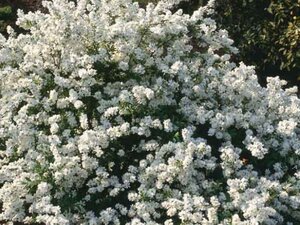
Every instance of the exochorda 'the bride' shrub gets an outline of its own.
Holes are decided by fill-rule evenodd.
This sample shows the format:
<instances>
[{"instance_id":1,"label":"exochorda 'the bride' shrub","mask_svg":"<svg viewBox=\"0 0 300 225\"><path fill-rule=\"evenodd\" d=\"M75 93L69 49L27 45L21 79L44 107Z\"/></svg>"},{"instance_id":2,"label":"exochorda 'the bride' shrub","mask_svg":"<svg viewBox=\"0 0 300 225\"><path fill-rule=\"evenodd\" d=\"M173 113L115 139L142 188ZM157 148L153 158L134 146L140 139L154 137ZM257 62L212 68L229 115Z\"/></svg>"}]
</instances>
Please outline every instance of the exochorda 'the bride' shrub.
<instances>
[{"instance_id":1,"label":"exochorda 'the bride' shrub","mask_svg":"<svg viewBox=\"0 0 300 225\"><path fill-rule=\"evenodd\" d=\"M6 39L0 36L0 77L1 81L0 110L0 187L1 223L21 222L27 224L47 224L52 225L83 224L172 225L187 224L214 225L297 224L300 220L300 160L299 118L300 114L300 102L295 93L295 88L283 90L284 81L269 77L267 88L261 87L258 83L254 68L230 62L230 56L236 52L226 31L217 29L214 21L210 18L212 2L196 11L191 16L172 11L172 1L162 1L156 5L150 4L144 9L129 0L80 0L76 2L64 0L54 0L44 3L49 13L36 12L25 15L19 12L18 25L30 32L16 36L9 27L10 36Z\"/></svg>"}]
</instances>

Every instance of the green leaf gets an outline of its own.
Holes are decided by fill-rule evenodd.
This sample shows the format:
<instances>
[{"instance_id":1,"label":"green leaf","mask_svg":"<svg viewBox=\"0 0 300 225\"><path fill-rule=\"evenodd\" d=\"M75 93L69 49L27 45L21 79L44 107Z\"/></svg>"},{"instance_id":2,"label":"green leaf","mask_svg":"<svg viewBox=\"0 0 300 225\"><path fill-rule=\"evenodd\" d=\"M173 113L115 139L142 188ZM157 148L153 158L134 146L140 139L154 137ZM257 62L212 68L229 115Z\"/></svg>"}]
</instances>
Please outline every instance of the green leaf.
<instances>
[{"instance_id":1,"label":"green leaf","mask_svg":"<svg viewBox=\"0 0 300 225\"><path fill-rule=\"evenodd\" d=\"M4 19L8 17L12 14L12 8L9 6L4 6L6 7L1 7L0 10L0 19Z\"/></svg>"}]
</instances>

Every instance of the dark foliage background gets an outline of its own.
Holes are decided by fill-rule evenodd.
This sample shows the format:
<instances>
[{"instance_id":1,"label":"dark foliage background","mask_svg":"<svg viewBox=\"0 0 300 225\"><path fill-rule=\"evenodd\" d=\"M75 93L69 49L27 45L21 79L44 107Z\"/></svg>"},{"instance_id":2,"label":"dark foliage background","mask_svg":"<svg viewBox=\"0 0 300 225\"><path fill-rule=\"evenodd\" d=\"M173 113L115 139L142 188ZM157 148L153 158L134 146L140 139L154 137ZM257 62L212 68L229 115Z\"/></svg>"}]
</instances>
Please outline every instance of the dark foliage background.
<instances>
[{"instance_id":1,"label":"dark foliage background","mask_svg":"<svg viewBox=\"0 0 300 225\"><path fill-rule=\"evenodd\" d=\"M233 59L237 62L242 61L249 65L255 65L260 82L264 85L266 76L279 76L283 79L288 80L290 86L296 85L300 88L300 0L216 0L216 10L215 19L221 28L227 29L234 42L241 52ZM0 32L5 34L7 25L13 26L17 32L23 32L14 25L16 18L16 13L18 8L22 9L26 12L32 10L42 10L41 0L1 0L0 5ZM206 4L207 0L189 0L183 3L179 7L183 8L186 13L191 13L199 6ZM149 2L157 2L157 0L139 0L140 4L145 5Z\"/></svg>"}]
</instances>

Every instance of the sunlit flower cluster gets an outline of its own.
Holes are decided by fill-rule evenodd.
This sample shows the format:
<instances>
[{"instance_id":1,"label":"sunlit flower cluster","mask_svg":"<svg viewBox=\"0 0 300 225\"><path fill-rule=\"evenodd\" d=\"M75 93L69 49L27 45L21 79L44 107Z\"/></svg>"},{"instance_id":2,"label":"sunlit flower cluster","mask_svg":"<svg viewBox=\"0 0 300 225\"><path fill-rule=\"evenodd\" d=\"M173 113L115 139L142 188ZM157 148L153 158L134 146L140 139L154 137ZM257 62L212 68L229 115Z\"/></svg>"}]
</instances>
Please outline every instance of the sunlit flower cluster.
<instances>
[{"instance_id":1,"label":"sunlit flower cluster","mask_svg":"<svg viewBox=\"0 0 300 225\"><path fill-rule=\"evenodd\" d=\"M76 224L89 225L180 225L251 225L300 224L300 101L294 88L282 89L286 83L277 77L268 79L267 87L260 86L253 67L231 62L230 57L238 52L225 30L220 30L210 17L213 12L213 0L189 16L174 7L180 0L164 0L141 8L137 3L130 0L54 0L44 3L46 13L39 12L24 14L20 11L17 24L28 32L18 35L9 27L9 38L0 37L0 224L19 222L27 224L68 225Z\"/></svg>"}]
</instances>

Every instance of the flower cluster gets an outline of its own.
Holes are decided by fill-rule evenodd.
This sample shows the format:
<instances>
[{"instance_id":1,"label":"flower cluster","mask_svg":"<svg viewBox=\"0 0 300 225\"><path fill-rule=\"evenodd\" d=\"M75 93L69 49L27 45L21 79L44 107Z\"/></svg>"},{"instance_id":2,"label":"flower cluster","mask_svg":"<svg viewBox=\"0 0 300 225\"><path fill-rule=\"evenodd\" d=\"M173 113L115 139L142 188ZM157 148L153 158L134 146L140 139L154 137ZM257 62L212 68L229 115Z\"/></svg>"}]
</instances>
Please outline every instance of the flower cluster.
<instances>
[{"instance_id":1,"label":"flower cluster","mask_svg":"<svg viewBox=\"0 0 300 225\"><path fill-rule=\"evenodd\" d=\"M226 31L217 29L215 21L211 19L213 0L190 15L186 15L173 7L181 1L162 0L155 5L151 3L144 8L129 0L54 0L43 3L48 13L39 12L24 14L19 10L18 25L28 32L17 36L11 28L9 38L0 37L0 223L19 222L27 224L66 225L76 224L165 225L189 224L214 225L297 224L300 220L300 101L294 88L282 89L286 83L278 78L269 78L267 87L260 87L253 67L231 62L229 57L238 52Z\"/></svg>"}]
</instances>

